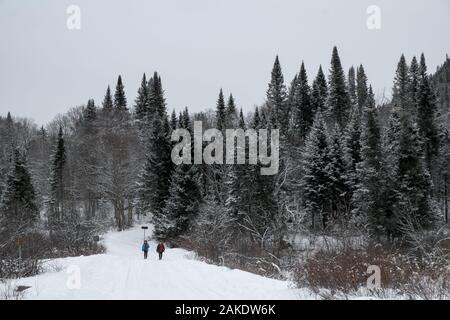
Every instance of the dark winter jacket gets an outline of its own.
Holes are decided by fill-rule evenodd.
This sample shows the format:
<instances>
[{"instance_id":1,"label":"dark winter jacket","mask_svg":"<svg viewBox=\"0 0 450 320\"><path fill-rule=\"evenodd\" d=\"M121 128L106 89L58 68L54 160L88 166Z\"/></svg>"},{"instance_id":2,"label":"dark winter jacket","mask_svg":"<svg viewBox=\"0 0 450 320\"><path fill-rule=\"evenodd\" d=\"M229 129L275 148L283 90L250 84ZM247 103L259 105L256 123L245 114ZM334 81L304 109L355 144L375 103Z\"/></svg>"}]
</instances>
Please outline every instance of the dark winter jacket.
<instances>
[{"instance_id":1,"label":"dark winter jacket","mask_svg":"<svg viewBox=\"0 0 450 320\"><path fill-rule=\"evenodd\" d=\"M157 252L159 253L163 253L165 250L164 244L161 243L160 245L159 243L156 249Z\"/></svg>"},{"instance_id":2,"label":"dark winter jacket","mask_svg":"<svg viewBox=\"0 0 450 320\"><path fill-rule=\"evenodd\" d=\"M144 243L142 246L142 251L144 251L144 252L149 250L149 244L148 243Z\"/></svg>"}]
</instances>

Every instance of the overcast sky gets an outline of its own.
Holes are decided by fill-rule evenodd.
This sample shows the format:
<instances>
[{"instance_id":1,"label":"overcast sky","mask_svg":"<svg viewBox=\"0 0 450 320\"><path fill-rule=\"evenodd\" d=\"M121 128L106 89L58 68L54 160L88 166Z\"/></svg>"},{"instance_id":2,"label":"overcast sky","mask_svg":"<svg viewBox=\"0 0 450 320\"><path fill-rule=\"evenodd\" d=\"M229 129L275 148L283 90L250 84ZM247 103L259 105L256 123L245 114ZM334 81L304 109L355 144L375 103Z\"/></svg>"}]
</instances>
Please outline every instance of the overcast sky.
<instances>
[{"instance_id":1,"label":"overcast sky","mask_svg":"<svg viewBox=\"0 0 450 320\"><path fill-rule=\"evenodd\" d=\"M10 111L16 116L32 118L41 125L72 107L83 104L92 96L99 105L108 84L114 87L118 73L122 75L129 104L133 103L143 72L151 75L155 69L161 74L169 111L188 106L192 112L214 107L220 87L227 94L232 92L239 106L247 110L263 102L275 55L279 54L286 82L290 82L304 59L311 82L320 64L328 71L332 47L337 44L344 68L362 63L379 97L385 90L389 94L396 65L401 53L405 53L407 60L424 51L431 72L444 61L446 53L450 53L450 1L446 0L356 0L352 1L320 0L309 1L291 0L141 0L114 1L108 0L0 0L0 116ZM78 5L81 10L81 30L69 30L66 25L67 17L66 8L72 4ZM368 16L366 12L368 5L377 5L381 10L381 30L369 30L366 25Z\"/></svg>"}]
</instances>

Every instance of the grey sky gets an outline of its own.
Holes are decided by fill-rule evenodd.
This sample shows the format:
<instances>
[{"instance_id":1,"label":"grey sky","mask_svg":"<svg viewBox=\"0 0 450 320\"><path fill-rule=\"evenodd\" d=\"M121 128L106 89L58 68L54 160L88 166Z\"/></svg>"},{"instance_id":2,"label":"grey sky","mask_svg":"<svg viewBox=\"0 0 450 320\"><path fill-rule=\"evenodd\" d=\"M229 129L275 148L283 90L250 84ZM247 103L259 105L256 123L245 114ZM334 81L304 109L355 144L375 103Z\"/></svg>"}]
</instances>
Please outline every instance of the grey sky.
<instances>
[{"instance_id":1,"label":"grey sky","mask_svg":"<svg viewBox=\"0 0 450 320\"><path fill-rule=\"evenodd\" d=\"M264 101L266 89L275 55L279 54L285 77L288 84L304 59L311 82L320 63L328 70L332 47L337 44L344 68L362 63L378 95L385 89L389 95L396 64L402 51L409 59L423 51L427 58L429 70L434 71L450 51L448 36L450 29L450 0L413 1L409 0L300 1L296 0L178 0L151 1L71 0L0 0L0 114L4 116L8 110L17 116L34 118L40 125L49 121L57 114L65 112L71 107L85 103L91 96L99 105L108 84L114 87L118 73L122 75L129 103L133 103L143 72L150 74L155 70L161 73L169 110L188 106L192 112L215 106L219 88L223 88L226 94L232 92L239 106L247 110ZM378 5L381 9L381 30L369 30L366 26L367 15L366 10L369 5ZM66 9L72 3L81 8L81 30L68 30Z\"/></svg>"}]
</instances>

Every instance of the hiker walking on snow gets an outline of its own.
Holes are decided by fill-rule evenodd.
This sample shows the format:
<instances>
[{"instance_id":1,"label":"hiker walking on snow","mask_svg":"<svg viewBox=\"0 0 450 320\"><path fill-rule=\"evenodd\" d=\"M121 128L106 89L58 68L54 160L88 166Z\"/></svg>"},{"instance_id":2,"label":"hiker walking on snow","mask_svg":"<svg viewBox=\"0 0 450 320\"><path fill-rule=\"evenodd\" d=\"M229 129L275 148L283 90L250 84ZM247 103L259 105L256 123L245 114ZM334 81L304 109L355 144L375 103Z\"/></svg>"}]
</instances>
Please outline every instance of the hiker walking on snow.
<instances>
[{"instance_id":1,"label":"hiker walking on snow","mask_svg":"<svg viewBox=\"0 0 450 320\"><path fill-rule=\"evenodd\" d=\"M144 242L142 246L142 250L144 253L144 259L147 259L148 252L149 248L149 244L148 244L147 240L144 240Z\"/></svg>"},{"instance_id":2,"label":"hiker walking on snow","mask_svg":"<svg viewBox=\"0 0 450 320\"><path fill-rule=\"evenodd\" d=\"M162 258L163 253L165 250L165 249L164 245L162 241L161 240L157 246L156 251L158 252L159 256L159 260L163 259Z\"/></svg>"}]
</instances>

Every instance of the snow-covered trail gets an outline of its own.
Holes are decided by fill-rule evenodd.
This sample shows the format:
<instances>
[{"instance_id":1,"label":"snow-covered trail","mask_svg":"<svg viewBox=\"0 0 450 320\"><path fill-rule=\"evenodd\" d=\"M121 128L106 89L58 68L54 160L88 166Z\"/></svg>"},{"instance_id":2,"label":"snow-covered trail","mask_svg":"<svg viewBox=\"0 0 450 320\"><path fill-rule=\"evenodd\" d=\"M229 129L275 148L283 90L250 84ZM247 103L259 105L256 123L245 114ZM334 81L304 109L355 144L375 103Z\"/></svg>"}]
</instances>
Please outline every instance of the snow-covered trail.
<instances>
[{"instance_id":1,"label":"snow-covered trail","mask_svg":"<svg viewBox=\"0 0 450 320\"><path fill-rule=\"evenodd\" d=\"M113 232L106 235L104 242L108 251L104 254L82 257L63 258L52 260L45 265L50 270L45 273L34 277L20 279L14 284L32 286L26 292L24 299L185 299L189 300L202 299L296 299L314 298L304 291L290 288L288 282L275 280L238 270L232 270L225 267L210 265L192 258L193 253L185 250L167 248L162 261L158 260L156 249L156 243L150 241L150 248L148 260L144 260L141 250L143 235L141 228L135 228L122 232ZM77 285L77 272L80 276L79 289Z\"/></svg>"}]
</instances>

